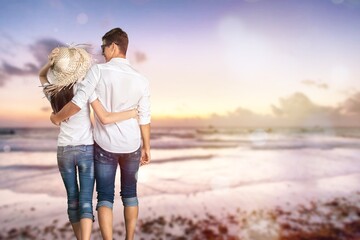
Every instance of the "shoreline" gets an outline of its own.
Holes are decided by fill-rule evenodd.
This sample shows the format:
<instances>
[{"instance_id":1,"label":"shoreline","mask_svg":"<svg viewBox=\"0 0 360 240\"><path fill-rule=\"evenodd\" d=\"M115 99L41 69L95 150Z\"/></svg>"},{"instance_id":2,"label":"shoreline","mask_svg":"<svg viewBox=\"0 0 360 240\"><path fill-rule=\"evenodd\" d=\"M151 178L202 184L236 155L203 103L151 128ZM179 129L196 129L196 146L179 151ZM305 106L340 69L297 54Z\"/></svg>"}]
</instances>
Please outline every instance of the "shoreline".
<instances>
[{"instance_id":1,"label":"shoreline","mask_svg":"<svg viewBox=\"0 0 360 240\"><path fill-rule=\"evenodd\" d=\"M355 174L348 176L342 176L331 179L320 179L309 184L330 185L322 190L311 190L308 183L303 181L299 182L268 183L224 189L214 189L210 191L188 194L167 194L140 196L140 209L137 233L138 239L156 239L162 237L166 239L223 239L260 240L288 240L313 239L320 239L319 233L331 240L359 239L360 235L360 191L352 183L360 181L360 174ZM19 193L1 189L0 194L2 198L0 209L1 222L0 239L36 239L40 236L44 239L69 239L73 234L66 215L66 198L44 194ZM114 238L124 237L124 224L122 218L122 206L120 197L116 195L114 207ZM101 239L96 216L93 230L92 239ZM342 238L340 233L353 238ZM95 209L96 199L93 203Z\"/></svg>"}]
</instances>

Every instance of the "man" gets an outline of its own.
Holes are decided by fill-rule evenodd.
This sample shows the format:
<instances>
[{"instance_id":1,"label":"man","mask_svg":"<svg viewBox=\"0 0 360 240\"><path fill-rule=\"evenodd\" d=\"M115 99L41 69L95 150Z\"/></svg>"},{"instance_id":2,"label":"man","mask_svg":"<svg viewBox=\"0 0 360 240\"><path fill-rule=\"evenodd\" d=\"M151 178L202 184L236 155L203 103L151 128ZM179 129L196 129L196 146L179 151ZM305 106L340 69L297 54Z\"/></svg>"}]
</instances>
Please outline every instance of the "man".
<instances>
[{"instance_id":1,"label":"man","mask_svg":"<svg viewBox=\"0 0 360 240\"><path fill-rule=\"evenodd\" d=\"M85 78L81 83L73 99L59 112L51 115L51 121L57 125L77 112L83 107L94 92L108 112L119 112L138 107L139 115L139 120L131 119L108 125L102 125L100 119L95 115L94 139L95 143L95 173L97 196L98 201L97 206L99 224L103 239L113 239L113 232L112 228L113 220L114 184L117 165L120 164L121 180L121 195L124 208L124 213L126 232L126 239L133 239L138 215L137 182L137 174L139 166L150 162L150 97L148 80L132 68L126 58L128 39L126 32L119 28L114 28L105 34L102 38L103 43L101 47L106 61L104 64L95 64L88 72Z\"/></svg>"}]
</instances>

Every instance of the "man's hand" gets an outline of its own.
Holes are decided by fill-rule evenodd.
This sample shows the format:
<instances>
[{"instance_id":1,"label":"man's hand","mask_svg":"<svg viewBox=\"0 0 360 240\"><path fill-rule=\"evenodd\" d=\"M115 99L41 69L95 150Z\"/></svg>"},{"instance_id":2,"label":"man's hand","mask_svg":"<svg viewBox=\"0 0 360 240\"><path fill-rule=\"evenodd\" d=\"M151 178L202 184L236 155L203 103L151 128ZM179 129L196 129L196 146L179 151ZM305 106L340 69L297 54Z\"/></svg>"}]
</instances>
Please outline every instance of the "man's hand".
<instances>
[{"instance_id":1,"label":"man's hand","mask_svg":"<svg viewBox=\"0 0 360 240\"><path fill-rule=\"evenodd\" d=\"M146 149L142 148L141 153L141 155L140 166L145 165L149 163L150 163L151 160L150 149Z\"/></svg>"},{"instance_id":2,"label":"man's hand","mask_svg":"<svg viewBox=\"0 0 360 240\"><path fill-rule=\"evenodd\" d=\"M60 122L57 120L56 116L52 111L50 118L51 122L55 125L60 126Z\"/></svg>"}]
</instances>

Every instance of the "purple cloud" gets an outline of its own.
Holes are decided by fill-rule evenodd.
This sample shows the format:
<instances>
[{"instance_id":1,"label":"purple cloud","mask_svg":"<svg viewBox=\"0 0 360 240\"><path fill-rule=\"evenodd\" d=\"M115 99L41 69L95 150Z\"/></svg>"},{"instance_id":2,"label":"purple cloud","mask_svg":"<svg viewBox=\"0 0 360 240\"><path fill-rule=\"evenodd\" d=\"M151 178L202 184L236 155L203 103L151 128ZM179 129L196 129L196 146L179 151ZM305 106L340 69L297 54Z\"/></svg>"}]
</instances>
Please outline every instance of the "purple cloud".
<instances>
[{"instance_id":1,"label":"purple cloud","mask_svg":"<svg viewBox=\"0 0 360 240\"><path fill-rule=\"evenodd\" d=\"M39 71L41 66L47 61L47 57L51 50L56 47L66 45L55 39L41 39L32 44L27 47L37 61L36 63L27 63L21 67L7 61L2 60L2 64L0 67L0 87L5 85L6 82L9 81L12 76L33 76L37 75ZM10 39L12 37L7 37Z\"/></svg>"},{"instance_id":2,"label":"purple cloud","mask_svg":"<svg viewBox=\"0 0 360 240\"><path fill-rule=\"evenodd\" d=\"M29 46L29 49L37 60L39 64L43 64L48 60L48 56L52 49L53 49L60 46L65 46L65 44L55 39L41 39Z\"/></svg>"},{"instance_id":3,"label":"purple cloud","mask_svg":"<svg viewBox=\"0 0 360 240\"><path fill-rule=\"evenodd\" d=\"M3 72L7 75L15 75L19 76L34 75L38 73L39 69L40 68L35 65L30 63L26 63L25 68L19 68L10 64L6 62L3 62L2 68Z\"/></svg>"}]
</instances>

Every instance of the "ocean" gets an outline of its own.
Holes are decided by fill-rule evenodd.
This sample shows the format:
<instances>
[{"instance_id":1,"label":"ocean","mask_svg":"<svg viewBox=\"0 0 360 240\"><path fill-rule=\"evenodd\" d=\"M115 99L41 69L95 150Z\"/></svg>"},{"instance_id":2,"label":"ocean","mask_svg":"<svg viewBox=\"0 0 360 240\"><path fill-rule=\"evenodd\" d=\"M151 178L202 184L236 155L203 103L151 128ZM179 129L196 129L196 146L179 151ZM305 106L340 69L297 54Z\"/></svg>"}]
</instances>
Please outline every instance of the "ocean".
<instances>
[{"instance_id":1,"label":"ocean","mask_svg":"<svg viewBox=\"0 0 360 240\"><path fill-rule=\"evenodd\" d=\"M171 128L153 128L151 135L151 145L152 149L188 149L201 148L205 149L218 148L243 148L257 150L266 149L271 150L294 149L304 149L308 148L321 149L346 148L358 148L360 143L360 128L322 128L318 127L310 128L219 128L212 127L204 128L180 128L175 127ZM56 146L58 132L58 128L0 128L0 152L33 152L56 151Z\"/></svg>"},{"instance_id":2,"label":"ocean","mask_svg":"<svg viewBox=\"0 0 360 240\"><path fill-rule=\"evenodd\" d=\"M153 128L151 136L151 150L152 160L150 164L140 168L138 175L138 191L141 207L139 234L146 240L166 233L143 232L141 226L160 217L167 218L170 225L160 225L163 230L179 237L185 229L174 229L170 226L174 221L169 219L176 216L188 219L206 218L210 215L217 219L223 219L230 214L237 216L266 209L272 211L277 208L294 210L301 206L322 203L336 199L343 199L353 204L347 209L358 209L360 200L360 128L219 128L215 127L195 128ZM38 219L38 224L46 224L41 218L52 221L47 211L41 210L30 212L30 208L41 209L40 204L45 204L59 215L61 220L66 221L66 194L57 167L56 156L57 128L2 128L0 132L0 192L4 197L0 201L0 212L2 228L7 230L13 227L26 226L34 213ZM240 239L253 239L244 237L244 227L236 220L236 226L231 224L235 221L226 220L228 228L227 235L234 234ZM119 194L119 172L116 187L116 210L120 211L121 206ZM15 218L10 206L16 206L20 209ZM118 211L116 218L121 225L121 215ZM320 222L328 224L328 220L320 218ZM352 218L359 222L360 215ZM265 237L257 239L282 239ZM348 222L347 215L341 221ZM96 193L94 193L94 203L96 203Z\"/></svg>"}]
</instances>

